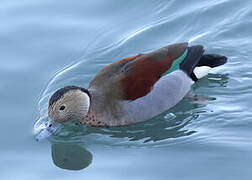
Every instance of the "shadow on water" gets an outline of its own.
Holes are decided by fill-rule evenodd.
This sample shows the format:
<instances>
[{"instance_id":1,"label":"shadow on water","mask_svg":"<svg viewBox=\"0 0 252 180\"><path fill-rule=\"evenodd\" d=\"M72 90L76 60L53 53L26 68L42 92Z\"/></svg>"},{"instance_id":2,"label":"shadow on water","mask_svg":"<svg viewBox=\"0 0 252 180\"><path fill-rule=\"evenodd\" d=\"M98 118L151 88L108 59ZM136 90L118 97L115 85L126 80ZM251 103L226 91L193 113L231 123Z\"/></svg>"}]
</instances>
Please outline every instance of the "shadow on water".
<instances>
[{"instance_id":1,"label":"shadow on water","mask_svg":"<svg viewBox=\"0 0 252 180\"><path fill-rule=\"evenodd\" d=\"M199 83L195 84L192 92L178 104L174 107L160 115L148 121L126 126L103 128L87 127L77 123L70 122L65 124L63 128L54 136L50 138L52 155L52 158L55 165L63 169L72 170L81 170L88 167L92 161L92 153L85 148L87 145L88 135L97 134L102 136L101 140L88 139L94 143L104 143L114 146L115 144L111 142L117 139L121 139L127 138L126 146L128 146L130 142L140 142L141 146L147 143L147 144L164 140L173 139L189 136L195 133L197 133L190 125L199 123L196 121L201 113L205 113L208 111L205 109L207 102L215 100L215 98L204 95L195 94L195 91L199 90L199 87L203 88L216 87L225 87L228 81L228 75L213 74L209 74L207 78L202 79ZM105 139L106 136L109 136L108 143Z\"/></svg>"},{"instance_id":2,"label":"shadow on water","mask_svg":"<svg viewBox=\"0 0 252 180\"><path fill-rule=\"evenodd\" d=\"M52 144L51 147L51 153L54 164L60 168L70 170L81 170L87 167L91 164L92 160L92 154L87 150L83 147L79 145L70 144L66 144L60 143L62 144Z\"/></svg>"}]
</instances>

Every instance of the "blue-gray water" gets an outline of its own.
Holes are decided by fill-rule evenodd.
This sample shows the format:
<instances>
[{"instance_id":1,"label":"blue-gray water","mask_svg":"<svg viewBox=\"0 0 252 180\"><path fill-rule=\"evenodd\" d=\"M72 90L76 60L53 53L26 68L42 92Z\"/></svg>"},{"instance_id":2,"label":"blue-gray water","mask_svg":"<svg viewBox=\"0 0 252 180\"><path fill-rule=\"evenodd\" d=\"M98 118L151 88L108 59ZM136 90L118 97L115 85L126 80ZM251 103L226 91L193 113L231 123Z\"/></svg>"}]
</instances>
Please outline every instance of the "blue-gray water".
<instances>
[{"instance_id":1,"label":"blue-gray water","mask_svg":"<svg viewBox=\"0 0 252 180\"><path fill-rule=\"evenodd\" d=\"M248 0L204 0L200 1L190 0L185 1L165 0L145 0L137 1L111 0L64 1L1 0L0 5L0 110L1 117L0 136L1 147L0 152L0 180L56 179L166 179L193 180L198 179L205 180L238 179L247 180L251 179L252 145L251 139L252 135L252 116L251 109L252 87L251 83L252 73L251 69L252 45L252 2ZM38 103L42 111L46 108L47 95L58 88L68 84L87 86L90 79L101 67L118 59L127 56L157 49L170 43L188 41L189 39L194 44L204 44L207 52L224 54L229 57L228 63L218 68L195 85L190 93L191 98L186 98L176 106L155 119L142 123L126 127L107 129L86 129L78 126L70 127L49 142L43 143L35 142L33 134L33 126L39 116ZM82 169L77 171L65 169Z\"/></svg>"}]
</instances>

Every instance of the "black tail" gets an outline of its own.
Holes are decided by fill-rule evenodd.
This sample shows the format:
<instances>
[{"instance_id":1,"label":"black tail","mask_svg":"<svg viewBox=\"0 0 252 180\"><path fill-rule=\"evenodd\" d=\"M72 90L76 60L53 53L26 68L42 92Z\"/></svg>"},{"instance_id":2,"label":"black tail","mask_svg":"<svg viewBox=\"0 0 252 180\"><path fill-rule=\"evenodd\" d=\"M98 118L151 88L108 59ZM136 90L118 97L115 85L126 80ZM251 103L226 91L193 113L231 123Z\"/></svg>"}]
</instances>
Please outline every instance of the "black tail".
<instances>
[{"instance_id":1,"label":"black tail","mask_svg":"<svg viewBox=\"0 0 252 180\"><path fill-rule=\"evenodd\" d=\"M225 64L227 61L227 57L221 55L215 54L206 54L202 56L197 66L208 66L212 68Z\"/></svg>"},{"instance_id":2,"label":"black tail","mask_svg":"<svg viewBox=\"0 0 252 180\"><path fill-rule=\"evenodd\" d=\"M227 61L227 57L216 54L207 54L203 55L204 51L204 50L203 46L199 45L195 46L188 47L188 52L186 57L180 65L180 69L184 71L186 73L195 81L197 81L198 80L193 71L195 67L206 66L208 66L212 68L225 64Z\"/></svg>"}]
</instances>

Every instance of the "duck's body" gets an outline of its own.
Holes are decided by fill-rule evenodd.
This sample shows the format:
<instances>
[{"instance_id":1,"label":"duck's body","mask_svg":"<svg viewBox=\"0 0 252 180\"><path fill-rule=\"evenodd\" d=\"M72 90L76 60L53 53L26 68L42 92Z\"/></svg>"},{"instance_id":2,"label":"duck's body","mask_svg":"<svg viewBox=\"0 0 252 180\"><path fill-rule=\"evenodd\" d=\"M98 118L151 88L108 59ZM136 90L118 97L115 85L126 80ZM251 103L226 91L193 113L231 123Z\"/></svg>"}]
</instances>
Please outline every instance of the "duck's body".
<instances>
[{"instance_id":1,"label":"duck's body","mask_svg":"<svg viewBox=\"0 0 252 180\"><path fill-rule=\"evenodd\" d=\"M104 97L102 94L98 94L96 90L88 89L92 98L90 109L87 116L80 121L84 124L92 126L117 126L126 125L143 121L150 119L158 115L172 107L178 103L189 91L194 82L187 74L180 70L177 70L165 76L160 78L155 84L150 92L146 95L137 99L132 101L126 100L119 100L112 105L112 107L106 107L106 103L92 104L98 101L106 102Z\"/></svg>"},{"instance_id":2,"label":"duck's body","mask_svg":"<svg viewBox=\"0 0 252 180\"><path fill-rule=\"evenodd\" d=\"M147 120L156 116L175 105L187 94L191 87L197 79L193 71L198 64L201 66L208 65L213 67L222 64L226 62L226 57L215 55L211 55L212 60L210 62L202 57L204 51L203 46L198 46L188 47L188 43L180 43L167 46L156 51L145 54L141 54L120 60L103 68L93 79L90 83L88 90L91 96L91 103L87 117L81 120L81 123L92 126L117 126L130 124Z\"/></svg>"},{"instance_id":3,"label":"duck's body","mask_svg":"<svg viewBox=\"0 0 252 180\"><path fill-rule=\"evenodd\" d=\"M129 57L115 62L103 68L91 81L87 89L74 86L67 86L56 91L50 99L48 109L48 114L53 123L49 123L45 134L49 134L54 131L54 124L60 124L67 121L77 120L89 126L118 126L130 124L147 120L156 116L175 105L188 93L192 85L199 79L208 73L209 69L226 63L227 57L214 54L203 54L204 50L202 45L188 47L188 43L180 43L178 44L173 44L152 52Z\"/></svg>"}]
</instances>

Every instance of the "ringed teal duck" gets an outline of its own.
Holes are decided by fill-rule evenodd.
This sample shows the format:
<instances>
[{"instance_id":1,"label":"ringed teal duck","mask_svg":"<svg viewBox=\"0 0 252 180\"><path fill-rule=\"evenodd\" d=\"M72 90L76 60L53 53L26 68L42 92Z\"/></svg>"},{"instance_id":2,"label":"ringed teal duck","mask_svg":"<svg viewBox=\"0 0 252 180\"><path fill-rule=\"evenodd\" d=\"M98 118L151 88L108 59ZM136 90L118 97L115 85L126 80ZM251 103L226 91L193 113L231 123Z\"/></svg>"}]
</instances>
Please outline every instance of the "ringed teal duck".
<instances>
[{"instance_id":1,"label":"ringed teal duck","mask_svg":"<svg viewBox=\"0 0 252 180\"><path fill-rule=\"evenodd\" d=\"M101 69L95 77L91 81L87 89L75 86L66 86L56 91L50 98L48 108L48 116L51 119L41 136L48 136L54 132L63 123L69 121L77 121L89 126L119 126L126 125L143 121L153 118L177 104L189 91L192 85L199 79L208 74L210 69L226 63L227 59L225 56L214 54L204 54L204 49L202 45L188 46L188 43L179 43L167 46L152 52L129 57L117 61Z\"/></svg>"}]
</instances>

